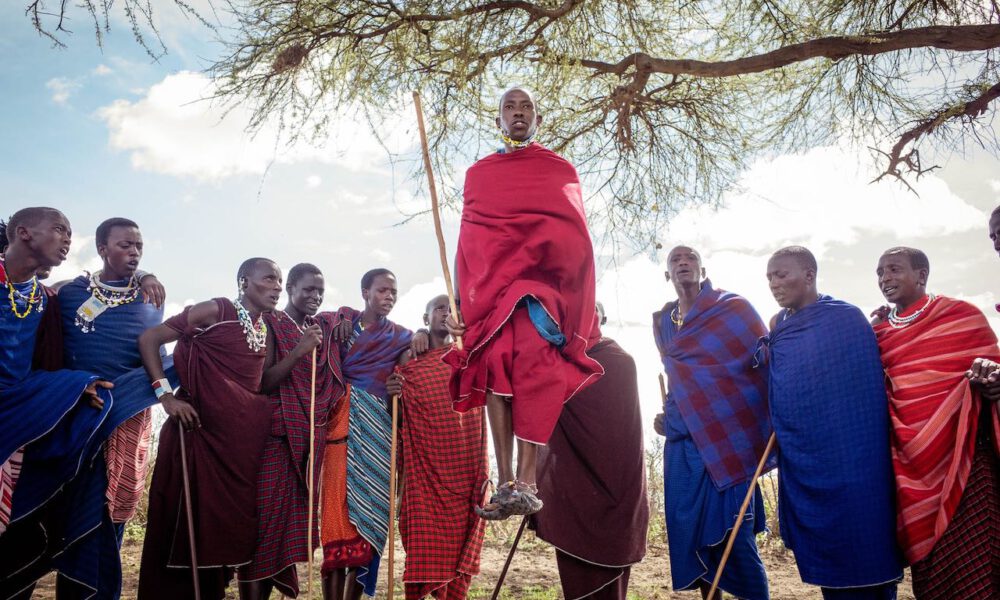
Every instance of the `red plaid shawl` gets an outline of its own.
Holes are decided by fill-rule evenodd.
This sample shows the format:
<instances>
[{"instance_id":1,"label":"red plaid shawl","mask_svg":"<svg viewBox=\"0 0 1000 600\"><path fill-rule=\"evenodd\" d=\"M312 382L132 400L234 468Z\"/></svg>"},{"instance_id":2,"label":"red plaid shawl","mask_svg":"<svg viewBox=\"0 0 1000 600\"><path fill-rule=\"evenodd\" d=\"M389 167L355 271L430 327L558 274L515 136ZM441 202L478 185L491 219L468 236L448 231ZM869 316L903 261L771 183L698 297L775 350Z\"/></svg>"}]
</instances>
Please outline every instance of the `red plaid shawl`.
<instances>
[{"instance_id":1,"label":"red plaid shawl","mask_svg":"<svg viewBox=\"0 0 1000 600\"><path fill-rule=\"evenodd\" d=\"M977 356L1000 360L996 337L981 312L969 303L939 296L928 306L923 315L906 327L896 330L887 322L876 325L875 330L888 380L888 391L893 429L893 455L899 510L897 522L898 537L908 560L912 563L925 558L945 531L960 502L971 469L981 405L980 395L963 375ZM995 406L992 412L994 432L1000 433L1000 407ZM923 298L914 304L913 312L926 304Z\"/></svg>"},{"instance_id":2,"label":"red plaid shawl","mask_svg":"<svg viewBox=\"0 0 1000 600\"><path fill-rule=\"evenodd\" d=\"M484 416L481 408L462 413L454 412L448 385L451 369L440 360L448 347L431 350L399 369L405 381L402 397L403 421L404 492L399 523L403 546L407 549L404 582L439 582L443 585L461 574L477 575L485 523L474 514L473 507L481 501L481 486L488 476Z\"/></svg>"},{"instance_id":3,"label":"red plaid shawl","mask_svg":"<svg viewBox=\"0 0 1000 600\"><path fill-rule=\"evenodd\" d=\"M252 563L240 572L241 579L255 580L270 577L276 578L278 587L286 595L295 595L298 590L294 569L287 569L295 563L306 561L308 556L307 544L308 495L306 485L308 462L310 397L311 393L311 354L296 362L290 374L269 397L272 406L271 435L265 448L258 480L258 506L259 522L258 541ZM344 387L339 380L339 375L329 361L333 320L321 314L317 321L323 329L323 345L317 350L316 395L316 422L314 487L315 511L319 506L320 462L323 456L330 410L343 395ZM283 360L293 351L302 338L301 328L283 310L265 314L275 347L275 362ZM319 515L314 515L313 545L319 546Z\"/></svg>"}]
</instances>

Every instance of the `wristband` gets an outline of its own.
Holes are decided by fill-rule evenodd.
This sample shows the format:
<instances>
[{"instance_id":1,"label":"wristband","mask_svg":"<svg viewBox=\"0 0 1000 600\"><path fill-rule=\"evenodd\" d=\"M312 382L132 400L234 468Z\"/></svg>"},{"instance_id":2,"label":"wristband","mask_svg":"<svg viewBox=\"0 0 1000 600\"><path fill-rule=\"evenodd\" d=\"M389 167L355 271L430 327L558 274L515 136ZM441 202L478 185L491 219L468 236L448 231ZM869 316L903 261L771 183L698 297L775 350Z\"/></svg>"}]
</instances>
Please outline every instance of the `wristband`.
<instances>
[{"instance_id":1,"label":"wristband","mask_svg":"<svg viewBox=\"0 0 1000 600\"><path fill-rule=\"evenodd\" d=\"M168 380L165 378L156 381L152 383L153 390L155 395L158 401L164 394L173 393L173 391Z\"/></svg>"}]
</instances>

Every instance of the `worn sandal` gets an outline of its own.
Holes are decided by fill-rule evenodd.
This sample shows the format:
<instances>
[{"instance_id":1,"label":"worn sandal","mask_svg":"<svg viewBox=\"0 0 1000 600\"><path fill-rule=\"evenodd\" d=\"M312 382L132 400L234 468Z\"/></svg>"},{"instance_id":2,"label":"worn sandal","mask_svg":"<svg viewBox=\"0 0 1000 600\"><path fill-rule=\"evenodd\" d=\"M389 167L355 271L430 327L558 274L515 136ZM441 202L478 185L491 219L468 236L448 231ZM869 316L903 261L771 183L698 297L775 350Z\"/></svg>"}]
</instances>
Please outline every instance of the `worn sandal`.
<instances>
[{"instance_id":1,"label":"worn sandal","mask_svg":"<svg viewBox=\"0 0 1000 600\"><path fill-rule=\"evenodd\" d=\"M475 513L485 520L503 520L514 515L530 515L538 512L543 508L543 503L537 496L537 487L520 481L510 481L500 486L487 504L482 507L475 507Z\"/></svg>"}]
</instances>

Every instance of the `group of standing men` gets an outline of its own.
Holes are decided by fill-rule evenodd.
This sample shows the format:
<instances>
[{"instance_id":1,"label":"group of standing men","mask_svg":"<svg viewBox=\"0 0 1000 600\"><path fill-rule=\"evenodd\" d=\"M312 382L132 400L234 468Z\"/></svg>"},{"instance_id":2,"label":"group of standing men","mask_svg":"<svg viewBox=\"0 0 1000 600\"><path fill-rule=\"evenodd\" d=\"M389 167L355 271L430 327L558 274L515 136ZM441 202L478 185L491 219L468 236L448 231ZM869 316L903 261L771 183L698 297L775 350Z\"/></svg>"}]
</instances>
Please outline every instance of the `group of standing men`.
<instances>
[{"instance_id":1,"label":"group of standing men","mask_svg":"<svg viewBox=\"0 0 1000 600\"><path fill-rule=\"evenodd\" d=\"M730 535L736 538L718 587L742 599L768 599L768 581L753 538L765 529L762 494L755 490L743 523L733 523L760 461L765 469L778 467L778 505L781 538L794 553L802 581L819 586L825 599L894 599L904 563L911 566L914 596L919 599L1000 598L1000 404L1000 356L996 337L982 312L966 302L926 292L930 263L924 252L907 246L887 249L876 265L877 284L889 304L867 319L857 307L817 292L817 259L803 246L779 249L769 260L766 274L773 296L782 309L766 326L745 298L714 288L695 249L680 245L669 252L666 276L679 296L654 315L654 335L670 383L663 414L657 416L656 430L666 436L665 501L673 586L678 590L698 589L707 597ZM988 223L995 247L1000 245L1000 207ZM771 435L778 449L765 457Z\"/></svg>"},{"instance_id":2,"label":"group of standing men","mask_svg":"<svg viewBox=\"0 0 1000 600\"><path fill-rule=\"evenodd\" d=\"M162 430L152 481L138 598L220 597L235 573L242 599L298 594L295 564L311 558L310 538L321 545L323 598L345 600L372 593L392 519L390 497L391 396L402 399L401 536L408 555L403 579L407 598L464 599L478 567L484 520L525 514L541 537L554 545L565 597L624 600L631 566L643 558L648 515L635 366L631 357L602 335L595 300L594 259L576 171L567 161L533 141L542 119L530 94L516 87L502 94L496 121L504 147L469 168L456 260L459 314L451 315L446 297L432 298L423 317L428 329L414 334L387 319L397 297L396 276L385 268L367 272L360 283L365 308L320 312L325 280L318 267L301 262L287 273L267 258L248 259L237 269L237 298L203 301L162 322L163 288L154 276L137 271L143 243L135 222L108 220L96 232L104 269L51 291L39 282L68 255L72 229L56 209L23 209L8 220L0 283L7 296L0 309L0 549L2 598L28 598L39 575L57 569L59 598L117 598L122 584L118 546L144 486L151 426L149 408L159 401L170 417ZM654 315L654 332L670 385L656 430L666 436L665 499L673 587L708 592L728 540L733 547L719 587L742 599L768 598L767 578L753 536L764 529L763 500L752 479L759 469L778 467L781 535L794 554L803 581L820 586L825 598L893 599L905 560L911 565L917 598L988 598L1000 596L1000 514L997 478L1000 352L983 315L966 303L925 293L930 263L920 250L893 247L876 266L880 288L891 306L868 321L856 307L818 292L816 259L805 247L782 248L771 257L765 274L781 310L767 327L747 300L712 286L696 249L678 245L667 256L667 275L679 298ZM484 411L488 415L501 482L487 502ZM752 500L743 523L732 519L747 496ZM990 237L1000 238L1000 216L993 214Z\"/></svg>"},{"instance_id":3,"label":"group of standing men","mask_svg":"<svg viewBox=\"0 0 1000 600\"><path fill-rule=\"evenodd\" d=\"M0 284L6 298L0 311L0 554L17 557L0 565L0 598L30 598L38 578L55 569L58 598L118 598L121 592L120 548L125 522L133 515L146 481L151 433L150 407L159 402L170 416L162 428L151 483L138 590L140 599L220 598L235 574L242 599L268 598L274 588L293 598L300 590L295 564L311 559L310 538L322 549L323 598L345 600L373 594L392 519L390 505L391 396L401 399L400 532L407 555L403 578L406 598L464 599L478 567L485 520L524 514L541 537L554 545L566 597L625 598L630 566L643 558L648 517L640 415L634 361L611 340L601 337L594 297L594 261L575 168L531 140L540 122L529 94L516 88L503 94L498 120L505 148L470 168L456 264L463 318L450 315L447 296L432 298L423 317L428 329L413 333L387 319L398 298L395 274L375 268L361 279L364 308L320 312L325 282L322 272L309 262L294 265L285 280L278 265L266 258L249 258L236 271L237 296L200 302L163 321L164 291L156 277L138 270L144 244L136 222L112 218L99 226L95 242L104 268L54 289L39 282L68 255L73 231L66 216L52 208L18 210L6 223ZM489 416L501 481L487 502L486 412ZM276 308L283 291L289 295L284 311ZM452 335L464 335L465 346L452 344Z\"/></svg>"}]
</instances>

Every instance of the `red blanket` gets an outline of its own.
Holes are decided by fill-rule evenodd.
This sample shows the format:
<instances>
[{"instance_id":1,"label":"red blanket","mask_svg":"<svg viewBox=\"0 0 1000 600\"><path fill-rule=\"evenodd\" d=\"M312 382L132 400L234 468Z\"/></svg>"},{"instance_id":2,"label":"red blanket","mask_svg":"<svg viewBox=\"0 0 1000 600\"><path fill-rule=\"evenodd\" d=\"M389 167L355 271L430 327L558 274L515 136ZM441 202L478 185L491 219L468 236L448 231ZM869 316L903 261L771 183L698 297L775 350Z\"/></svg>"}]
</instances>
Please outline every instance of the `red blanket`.
<instances>
[{"instance_id":1,"label":"red blanket","mask_svg":"<svg viewBox=\"0 0 1000 600\"><path fill-rule=\"evenodd\" d=\"M407 586L407 598L422 598L458 579L478 574L485 524L472 510L482 498L482 486L488 477L485 425L483 410L476 410L463 414L454 412L448 388L450 368L440 360L447 348L442 347L415 358L399 369L405 381L401 398L403 411L402 452L405 461L402 504L398 528L407 554L403 579Z\"/></svg>"},{"instance_id":2,"label":"red blanket","mask_svg":"<svg viewBox=\"0 0 1000 600\"><path fill-rule=\"evenodd\" d=\"M875 330L888 380L888 391L893 429L893 460L896 479L898 511L897 528L900 543L911 564L925 558L946 530L960 502L971 468L980 413L981 400L979 392L970 385L964 374L977 356L1000 360L996 337L981 312L969 303L939 296L933 300L921 316L906 327L895 329L887 322L876 325ZM1000 434L1000 407L994 406L992 412L994 432ZM923 299L914 304L913 312L924 306Z\"/></svg>"},{"instance_id":3,"label":"red blanket","mask_svg":"<svg viewBox=\"0 0 1000 600\"><path fill-rule=\"evenodd\" d=\"M583 207L578 176L573 166L555 153L535 143L517 152L490 155L476 162L466 173L462 219L456 257L456 265L462 314L467 325L463 351L453 350L444 359L456 369L450 386L461 410L484 405L488 382L485 351L525 296L535 296L567 340L560 350L561 359L549 377L564 380L566 394L557 400L564 402L604 373L599 364L586 355L587 348L601 336L595 317L595 270L592 246ZM518 373L529 373L532 359L532 355L515 356L511 377L516 380ZM536 399L519 398L528 405Z\"/></svg>"}]
</instances>

